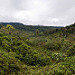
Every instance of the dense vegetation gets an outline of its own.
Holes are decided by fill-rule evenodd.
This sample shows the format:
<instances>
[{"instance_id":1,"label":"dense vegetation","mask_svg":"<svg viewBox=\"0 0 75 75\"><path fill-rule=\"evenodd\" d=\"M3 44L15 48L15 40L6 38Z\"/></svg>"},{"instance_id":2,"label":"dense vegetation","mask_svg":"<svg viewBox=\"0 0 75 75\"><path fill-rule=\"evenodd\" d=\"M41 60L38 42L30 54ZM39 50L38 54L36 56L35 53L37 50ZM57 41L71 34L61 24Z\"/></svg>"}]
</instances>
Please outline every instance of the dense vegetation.
<instances>
[{"instance_id":1,"label":"dense vegetation","mask_svg":"<svg viewBox=\"0 0 75 75\"><path fill-rule=\"evenodd\" d=\"M42 26L40 27L37 26L33 28L30 25L29 31L25 30L26 29L24 25L24 29L19 29L21 28L19 27L23 28L23 26L21 27L21 25L10 25L8 24L4 25L0 24L0 75L74 75L75 73L75 24L72 24L72 25L60 28L46 28Z\"/></svg>"},{"instance_id":2,"label":"dense vegetation","mask_svg":"<svg viewBox=\"0 0 75 75\"><path fill-rule=\"evenodd\" d=\"M35 25L23 25L25 24L14 22L16 23L13 22L9 22L11 23L0 23L0 28L3 26L7 26L5 25L9 24L16 28L17 29L21 30L24 31L22 30L29 32L29 31L32 32L36 31L37 29L41 32L47 30L55 29L56 28L61 28L56 26L55 27L53 26L47 26L37 25L39 26Z\"/></svg>"}]
</instances>

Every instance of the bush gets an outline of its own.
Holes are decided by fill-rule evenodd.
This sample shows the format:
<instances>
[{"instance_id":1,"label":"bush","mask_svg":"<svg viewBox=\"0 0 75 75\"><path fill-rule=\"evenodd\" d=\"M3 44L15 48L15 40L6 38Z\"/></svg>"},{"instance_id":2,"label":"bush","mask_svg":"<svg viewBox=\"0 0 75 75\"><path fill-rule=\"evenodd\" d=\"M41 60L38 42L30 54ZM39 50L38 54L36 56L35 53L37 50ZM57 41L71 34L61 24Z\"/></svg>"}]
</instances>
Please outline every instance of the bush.
<instances>
[{"instance_id":1,"label":"bush","mask_svg":"<svg viewBox=\"0 0 75 75\"><path fill-rule=\"evenodd\" d=\"M0 33L0 37L4 36L4 35L1 31Z\"/></svg>"},{"instance_id":2,"label":"bush","mask_svg":"<svg viewBox=\"0 0 75 75\"><path fill-rule=\"evenodd\" d=\"M64 61L64 58L67 56L62 53L53 53L51 56L52 60L57 62L62 61Z\"/></svg>"},{"instance_id":3,"label":"bush","mask_svg":"<svg viewBox=\"0 0 75 75\"><path fill-rule=\"evenodd\" d=\"M43 66L51 64L50 57L46 55L39 53L37 52L39 51L33 50L35 51L31 51L25 55L22 59L26 64L31 65L36 65Z\"/></svg>"},{"instance_id":4,"label":"bush","mask_svg":"<svg viewBox=\"0 0 75 75\"><path fill-rule=\"evenodd\" d=\"M8 36L4 36L1 38L5 39L9 41L9 40Z\"/></svg>"},{"instance_id":5,"label":"bush","mask_svg":"<svg viewBox=\"0 0 75 75\"><path fill-rule=\"evenodd\" d=\"M12 73L17 74L18 74L20 70L20 68L18 64L16 64L20 62L14 57L18 56L13 52L10 52L8 53L0 50L0 75L5 75L14 74Z\"/></svg>"},{"instance_id":6,"label":"bush","mask_svg":"<svg viewBox=\"0 0 75 75\"><path fill-rule=\"evenodd\" d=\"M71 46L67 51L68 52L66 52L68 56L70 56L75 55L75 44Z\"/></svg>"},{"instance_id":7,"label":"bush","mask_svg":"<svg viewBox=\"0 0 75 75\"><path fill-rule=\"evenodd\" d=\"M61 42L56 40L49 40L45 45L44 47L49 50L59 50L59 49L61 46Z\"/></svg>"},{"instance_id":8,"label":"bush","mask_svg":"<svg viewBox=\"0 0 75 75\"><path fill-rule=\"evenodd\" d=\"M61 48L62 51L67 51L72 44L68 41L63 41Z\"/></svg>"},{"instance_id":9,"label":"bush","mask_svg":"<svg viewBox=\"0 0 75 75\"><path fill-rule=\"evenodd\" d=\"M16 52L17 50L18 54L20 54L25 55L31 47L24 43L22 43L22 44L18 46Z\"/></svg>"}]
</instances>

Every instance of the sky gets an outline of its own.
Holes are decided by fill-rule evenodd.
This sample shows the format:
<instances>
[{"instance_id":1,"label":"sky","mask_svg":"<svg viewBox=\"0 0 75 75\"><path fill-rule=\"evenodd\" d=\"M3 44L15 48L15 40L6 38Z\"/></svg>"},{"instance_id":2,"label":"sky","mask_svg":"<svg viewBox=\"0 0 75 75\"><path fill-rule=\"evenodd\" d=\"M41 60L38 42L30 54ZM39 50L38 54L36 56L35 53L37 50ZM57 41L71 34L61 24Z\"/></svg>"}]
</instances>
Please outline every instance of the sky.
<instances>
[{"instance_id":1,"label":"sky","mask_svg":"<svg viewBox=\"0 0 75 75\"><path fill-rule=\"evenodd\" d=\"M49 26L66 26L74 23L75 21L75 0L0 0L0 22L18 22L29 25L42 25L46 26L44 25Z\"/></svg>"}]
</instances>

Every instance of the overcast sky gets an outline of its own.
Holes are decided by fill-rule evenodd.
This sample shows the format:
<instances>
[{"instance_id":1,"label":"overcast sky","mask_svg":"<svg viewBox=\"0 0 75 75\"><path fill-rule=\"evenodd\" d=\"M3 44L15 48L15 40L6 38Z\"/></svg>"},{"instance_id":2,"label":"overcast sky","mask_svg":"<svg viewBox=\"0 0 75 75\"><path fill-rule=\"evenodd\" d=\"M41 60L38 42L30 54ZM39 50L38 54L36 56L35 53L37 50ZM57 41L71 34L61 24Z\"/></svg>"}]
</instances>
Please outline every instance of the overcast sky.
<instances>
[{"instance_id":1,"label":"overcast sky","mask_svg":"<svg viewBox=\"0 0 75 75\"><path fill-rule=\"evenodd\" d=\"M30 26L30 24L37 25L46 25L53 26L51 25L58 26L65 26L71 24L75 22L75 0L0 0L0 22L20 22L25 24L29 24Z\"/></svg>"}]
</instances>

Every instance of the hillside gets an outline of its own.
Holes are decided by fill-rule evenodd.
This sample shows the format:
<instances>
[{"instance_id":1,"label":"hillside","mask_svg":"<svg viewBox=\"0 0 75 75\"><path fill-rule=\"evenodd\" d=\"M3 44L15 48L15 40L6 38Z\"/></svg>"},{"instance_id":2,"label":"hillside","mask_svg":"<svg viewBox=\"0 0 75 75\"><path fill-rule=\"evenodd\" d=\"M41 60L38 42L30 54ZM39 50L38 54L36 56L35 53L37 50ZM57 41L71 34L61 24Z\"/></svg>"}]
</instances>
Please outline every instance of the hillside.
<instances>
[{"instance_id":1,"label":"hillside","mask_svg":"<svg viewBox=\"0 0 75 75\"><path fill-rule=\"evenodd\" d=\"M71 26L67 26L63 28L61 28L61 29L63 33L68 33L75 34L75 23L73 24L69 25Z\"/></svg>"},{"instance_id":2,"label":"hillside","mask_svg":"<svg viewBox=\"0 0 75 75\"><path fill-rule=\"evenodd\" d=\"M40 25L42 26L38 25L39 26L35 25L37 26L31 25L25 25L21 23L13 22L9 22L11 23L0 23L0 29L2 25L3 26L7 26L5 25L9 24L16 28L17 29L26 31L30 31L31 32L32 31L33 32L37 30L37 29L41 32L47 30L56 29L57 28L61 28L59 27L55 26L57 27L53 26L44 26Z\"/></svg>"},{"instance_id":3,"label":"hillside","mask_svg":"<svg viewBox=\"0 0 75 75\"><path fill-rule=\"evenodd\" d=\"M15 24L15 23L8 25L6 25L10 23L1 23L0 26L1 27L0 30L0 75L74 75L75 73L75 24L73 24L69 26L60 28L58 27L51 27L35 26L25 26L21 24ZM37 28L38 30L35 32L34 32ZM23 28L25 29L22 29ZM28 30L25 30L26 29Z\"/></svg>"}]
</instances>

